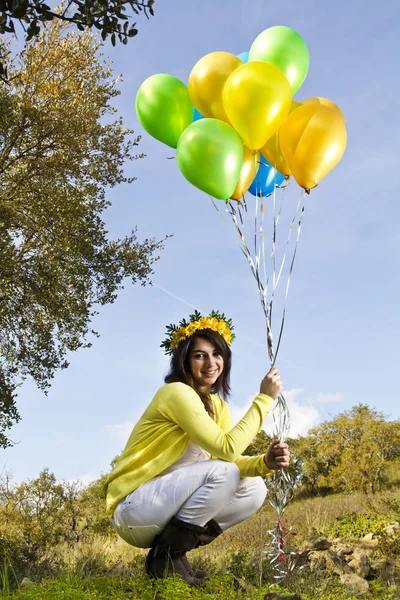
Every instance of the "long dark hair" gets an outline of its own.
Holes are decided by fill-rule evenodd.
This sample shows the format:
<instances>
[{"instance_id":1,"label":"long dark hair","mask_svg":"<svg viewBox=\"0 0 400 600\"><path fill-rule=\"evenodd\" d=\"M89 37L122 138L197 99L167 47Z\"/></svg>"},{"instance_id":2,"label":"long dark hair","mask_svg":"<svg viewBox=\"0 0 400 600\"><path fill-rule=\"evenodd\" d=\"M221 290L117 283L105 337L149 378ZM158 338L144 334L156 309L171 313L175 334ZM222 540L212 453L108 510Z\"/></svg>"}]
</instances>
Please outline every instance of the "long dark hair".
<instances>
[{"instance_id":1,"label":"long dark hair","mask_svg":"<svg viewBox=\"0 0 400 600\"><path fill-rule=\"evenodd\" d=\"M200 339L204 339L211 343L218 352L219 350L224 362L223 371L211 388L211 393L217 393L227 400L230 394L230 381L231 359L232 354L230 348L220 334L210 329L205 329L195 333L185 340L181 342L171 357L170 370L165 379L165 383L182 382L192 387L200 397L208 413L214 417L212 403L210 396L199 390L190 370L189 359L189 354L196 340Z\"/></svg>"}]
</instances>

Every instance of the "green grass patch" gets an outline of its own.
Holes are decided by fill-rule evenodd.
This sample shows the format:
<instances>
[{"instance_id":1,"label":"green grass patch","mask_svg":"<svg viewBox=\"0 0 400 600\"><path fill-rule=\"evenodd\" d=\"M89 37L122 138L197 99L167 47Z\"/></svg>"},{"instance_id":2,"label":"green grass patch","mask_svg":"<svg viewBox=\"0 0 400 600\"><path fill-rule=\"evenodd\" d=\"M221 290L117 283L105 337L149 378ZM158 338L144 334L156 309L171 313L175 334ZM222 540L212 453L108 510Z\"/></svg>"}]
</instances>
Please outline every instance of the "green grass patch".
<instances>
[{"instance_id":1,"label":"green grass patch","mask_svg":"<svg viewBox=\"0 0 400 600\"><path fill-rule=\"evenodd\" d=\"M73 578L50 580L36 586L30 586L25 589L20 589L12 593L0 592L0 598L16 600L98 600L136 599L145 600L198 600L202 599L215 600L223 598L225 600L262 600L267 592L274 591L293 593L289 589L275 585L269 585L258 588L248 585L240 584L230 575L220 575L210 579L205 588L191 588L179 578L171 577L164 580L152 581L147 578L133 579L117 579L109 577L84 580ZM317 592L317 596L303 591L302 596L303 600L355 600L355 598L347 597L341 585L335 584L330 591L324 589L323 595ZM382 589L375 585L374 600L388 600L393 597Z\"/></svg>"}]
</instances>

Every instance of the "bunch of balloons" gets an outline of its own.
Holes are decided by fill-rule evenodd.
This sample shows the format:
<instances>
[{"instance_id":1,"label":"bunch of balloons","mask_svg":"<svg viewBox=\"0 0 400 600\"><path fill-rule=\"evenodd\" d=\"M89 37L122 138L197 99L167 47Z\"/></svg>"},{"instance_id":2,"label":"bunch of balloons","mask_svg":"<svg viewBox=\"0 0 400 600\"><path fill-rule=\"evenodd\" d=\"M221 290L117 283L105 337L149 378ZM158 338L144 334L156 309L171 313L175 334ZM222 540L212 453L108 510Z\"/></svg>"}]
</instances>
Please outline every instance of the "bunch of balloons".
<instances>
[{"instance_id":1,"label":"bunch of balloons","mask_svg":"<svg viewBox=\"0 0 400 600\"><path fill-rule=\"evenodd\" d=\"M165 144L177 149L176 159L182 173L190 183L216 198L239 200L248 190L255 195L267 195L287 177L292 176L300 186L308 191L316 186L336 165L344 153L347 136L344 116L338 106L324 98L309 98L301 102L293 101L292 97L301 86L308 72L309 54L306 44L298 33L286 26L275 26L265 30L254 40L249 52L236 55L221 51L208 54L201 58L192 69L187 86L173 75L157 74L145 80L136 95L136 111L140 122L146 131Z\"/></svg>"}]
</instances>

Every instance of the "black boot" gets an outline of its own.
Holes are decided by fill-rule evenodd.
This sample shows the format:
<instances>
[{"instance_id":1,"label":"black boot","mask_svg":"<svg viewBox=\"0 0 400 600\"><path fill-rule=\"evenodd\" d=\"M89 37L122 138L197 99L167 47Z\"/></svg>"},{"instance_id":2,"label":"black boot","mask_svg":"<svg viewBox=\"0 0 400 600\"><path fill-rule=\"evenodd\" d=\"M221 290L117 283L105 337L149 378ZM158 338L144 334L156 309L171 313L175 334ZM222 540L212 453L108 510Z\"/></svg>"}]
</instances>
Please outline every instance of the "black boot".
<instances>
[{"instance_id":1,"label":"black boot","mask_svg":"<svg viewBox=\"0 0 400 600\"><path fill-rule=\"evenodd\" d=\"M146 560L146 572L151 576L155 578L163 578L170 574L176 574L183 578L189 585L196 586L204 584L204 580L199 578L193 577L188 571L181 559L186 553L196 547L200 536L206 528L185 522L175 517L161 534L156 537Z\"/></svg>"},{"instance_id":2,"label":"black boot","mask_svg":"<svg viewBox=\"0 0 400 600\"><path fill-rule=\"evenodd\" d=\"M180 558L180 560L187 572L190 576L198 579L203 578L208 576L208 572L205 570L194 570L190 564L185 553ZM151 562L154 557L154 551L153 547L149 550L149 551L146 557L145 566L146 571L149 575L149 566ZM159 536L157 536L158 541ZM155 545L153 541L153 545Z\"/></svg>"},{"instance_id":3,"label":"black boot","mask_svg":"<svg viewBox=\"0 0 400 600\"><path fill-rule=\"evenodd\" d=\"M200 546L208 545L210 543L223 532L218 523L212 518L205 526L203 531L200 535L199 540L196 545L196 548ZM208 576L208 572L205 570L198 570L194 571L191 566L185 554L181 557L181 561L187 569L190 575L197 578L203 578Z\"/></svg>"},{"instance_id":4,"label":"black boot","mask_svg":"<svg viewBox=\"0 0 400 600\"><path fill-rule=\"evenodd\" d=\"M208 576L208 571L200 569L198 570L194 570L190 564L190 563L186 555L187 554L183 554L180 558L182 564L183 564L187 571L189 575L195 578L204 578Z\"/></svg>"},{"instance_id":5,"label":"black boot","mask_svg":"<svg viewBox=\"0 0 400 600\"><path fill-rule=\"evenodd\" d=\"M207 545L223 533L223 531L217 522L212 518L205 526L203 531L200 535L196 547Z\"/></svg>"}]
</instances>

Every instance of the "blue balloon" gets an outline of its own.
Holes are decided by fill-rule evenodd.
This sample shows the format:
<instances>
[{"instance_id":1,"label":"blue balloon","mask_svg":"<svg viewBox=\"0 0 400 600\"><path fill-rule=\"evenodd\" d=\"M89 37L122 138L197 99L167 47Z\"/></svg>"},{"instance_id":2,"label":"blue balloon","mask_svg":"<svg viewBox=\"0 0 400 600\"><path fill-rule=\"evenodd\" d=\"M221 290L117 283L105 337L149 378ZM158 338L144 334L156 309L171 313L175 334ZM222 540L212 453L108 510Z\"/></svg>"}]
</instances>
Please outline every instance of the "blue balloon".
<instances>
[{"instance_id":1,"label":"blue balloon","mask_svg":"<svg viewBox=\"0 0 400 600\"><path fill-rule=\"evenodd\" d=\"M197 121L197 120L205 118L199 113L195 107L194 109L194 113L193 122Z\"/></svg>"},{"instance_id":2,"label":"blue balloon","mask_svg":"<svg viewBox=\"0 0 400 600\"><path fill-rule=\"evenodd\" d=\"M237 56L243 63L247 63L248 61L249 56L249 52L243 52L237 55Z\"/></svg>"},{"instance_id":3,"label":"blue balloon","mask_svg":"<svg viewBox=\"0 0 400 600\"><path fill-rule=\"evenodd\" d=\"M264 156L260 153L260 165L256 176L249 188L249 192L254 196L258 197L262 196L263 197L269 195L274 191L274 187L282 184L286 177L280 173L266 160Z\"/></svg>"}]
</instances>

